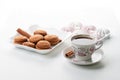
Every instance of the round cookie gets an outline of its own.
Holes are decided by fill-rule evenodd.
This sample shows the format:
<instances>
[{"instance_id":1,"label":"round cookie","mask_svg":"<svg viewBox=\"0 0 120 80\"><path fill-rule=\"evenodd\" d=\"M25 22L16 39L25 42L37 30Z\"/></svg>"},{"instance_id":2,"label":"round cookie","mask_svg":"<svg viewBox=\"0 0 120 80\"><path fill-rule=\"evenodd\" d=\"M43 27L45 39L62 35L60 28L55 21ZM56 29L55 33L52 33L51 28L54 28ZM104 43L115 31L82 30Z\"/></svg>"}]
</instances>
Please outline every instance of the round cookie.
<instances>
[{"instance_id":1,"label":"round cookie","mask_svg":"<svg viewBox=\"0 0 120 80\"><path fill-rule=\"evenodd\" d=\"M39 34L43 35L43 36L47 35L47 32L43 30L39 30L41 29L34 31L34 35Z\"/></svg>"},{"instance_id":2,"label":"round cookie","mask_svg":"<svg viewBox=\"0 0 120 80\"><path fill-rule=\"evenodd\" d=\"M28 41L28 38L24 36L16 36L14 39L14 43L18 44L22 44L24 42Z\"/></svg>"},{"instance_id":3,"label":"round cookie","mask_svg":"<svg viewBox=\"0 0 120 80\"><path fill-rule=\"evenodd\" d=\"M30 47L35 48L35 44L30 42L25 42L23 43L22 44L22 45Z\"/></svg>"},{"instance_id":4,"label":"round cookie","mask_svg":"<svg viewBox=\"0 0 120 80\"><path fill-rule=\"evenodd\" d=\"M44 36L44 39L51 42L52 40L53 42L58 40L58 37L55 35L47 34L49 35Z\"/></svg>"},{"instance_id":5,"label":"round cookie","mask_svg":"<svg viewBox=\"0 0 120 80\"><path fill-rule=\"evenodd\" d=\"M60 42L62 41L60 40L55 41L57 42L50 42L52 46L53 46L59 43Z\"/></svg>"},{"instance_id":6,"label":"round cookie","mask_svg":"<svg viewBox=\"0 0 120 80\"><path fill-rule=\"evenodd\" d=\"M38 41L43 40L43 36L41 35L34 35L30 37L29 40L29 41L33 43L37 43Z\"/></svg>"},{"instance_id":7,"label":"round cookie","mask_svg":"<svg viewBox=\"0 0 120 80\"><path fill-rule=\"evenodd\" d=\"M54 35L49 35L51 34L47 35L43 38L46 40L50 42L52 46L55 45L60 42L60 38L59 40L58 36Z\"/></svg>"},{"instance_id":8,"label":"round cookie","mask_svg":"<svg viewBox=\"0 0 120 80\"><path fill-rule=\"evenodd\" d=\"M51 48L51 44L47 41L46 40L43 40L39 41L36 45L36 49L50 49Z\"/></svg>"}]
</instances>

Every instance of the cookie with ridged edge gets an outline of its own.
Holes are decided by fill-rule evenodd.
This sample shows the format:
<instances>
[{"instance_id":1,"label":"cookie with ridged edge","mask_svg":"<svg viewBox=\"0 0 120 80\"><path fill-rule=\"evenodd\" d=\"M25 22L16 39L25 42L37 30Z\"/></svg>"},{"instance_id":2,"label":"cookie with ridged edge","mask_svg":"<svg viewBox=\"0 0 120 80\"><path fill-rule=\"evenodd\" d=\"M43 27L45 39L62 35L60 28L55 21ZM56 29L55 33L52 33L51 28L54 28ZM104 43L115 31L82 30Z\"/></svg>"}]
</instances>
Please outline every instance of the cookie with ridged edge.
<instances>
[{"instance_id":1,"label":"cookie with ridged edge","mask_svg":"<svg viewBox=\"0 0 120 80\"><path fill-rule=\"evenodd\" d=\"M14 43L17 44L22 44L24 42L28 41L28 38L24 36L19 35L21 36L16 36L14 39Z\"/></svg>"},{"instance_id":2,"label":"cookie with ridged edge","mask_svg":"<svg viewBox=\"0 0 120 80\"><path fill-rule=\"evenodd\" d=\"M35 48L35 44L31 42L25 42L23 43L22 44L22 45L30 47Z\"/></svg>"},{"instance_id":3,"label":"cookie with ridged edge","mask_svg":"<svg viewBox=\"0 0 120 80\"><path fill-rule=\"evenodd\" d=\"M59 36L49 34L45 36L44 35L44 39L50 42L52 46L55 45L61 41L58 37Z\"/></svg>"},{"instance_id":4,"label":"cookie with ridged edge","mask_svg":"<svg viewBox=\"0 0 120 80\"><path fill-rule=\"evenodd\" d=\"M47 32L43 30L39 29L39 30L34 31L34 35L39 34L43 35L43 36L47 35Z\"/></svg>"},{"instance_id":5,"label":"cookie with ridged edge","mask_svg":"<svg viewBox=\"0 0 120 80\"><path fill-rule=\"evenodd\" d=\"M29 41L33 43L37 43L38 41L43 40L43 36L41 35L32 35L29 39Z\"/></svg>"},{"instance_id":6,"label":"cookie with ridged edge","mask_svg":"<svg viewBox=\"0 0 120 80\"><path fill-rule=\"evenodd\" d=\"M49 42L45 40L40 40L42 41L37 42L36 47L36 49L50 49L51 47L51 46L50 42Z\"/></svg>"}]
</instances>

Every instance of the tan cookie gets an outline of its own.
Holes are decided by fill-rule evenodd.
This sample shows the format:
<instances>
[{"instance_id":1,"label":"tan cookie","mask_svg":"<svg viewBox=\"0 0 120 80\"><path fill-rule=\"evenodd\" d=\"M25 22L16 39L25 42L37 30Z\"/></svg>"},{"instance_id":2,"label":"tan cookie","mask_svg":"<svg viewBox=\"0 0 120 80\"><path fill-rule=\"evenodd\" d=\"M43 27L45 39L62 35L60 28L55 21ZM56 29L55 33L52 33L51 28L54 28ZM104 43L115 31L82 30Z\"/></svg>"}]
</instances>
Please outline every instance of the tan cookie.
<instances>
[{"instance_id":1,"label":"tan cookie","mask_svg":"<svg viewBox=\"0 0 120 80\"><path fill-rule=\"evenodd\" d=\"M50 42L52 46L55 45L60 42L60 38L59 40L58 36L54 35L47 35L43 38L46 40Z\"/></svg>"},{"instance_id":2,"label":"tan cookie","mask_svg":"<svg viewBox=\"0 0 120 80\"><path fill-rule=\"evenodd\" d=\"M29 40L29 41L33 43L37 43L38 41L43 40L43 36L41 35L34 35L30 37Z\"/></svg>"},{"instance_id":3,"label":"tan cookie","mask_svg":"<svg viewBox=\"0 0 120 80\"><path fill-rule=\"evenodd\" d=\"M23 43L22 44L22 45L30 47L35 48L35 44L30 42L25 42Z\"/></svg>"},{"instance_id":4,"label":"tan cookie","mask_svg":"<svg viewBox=\"0 0 120 80\"><path fill-rule=\"evenodd\" d=\"M24 42L28 41L28 38L24 36L16 36L14 39L14 43L18 44L22 44Z\"/></svg>"},{"instance_id":5,"label":"tan cookie","mask_svg":"<svg viewBox=\"0 0 120 80\"><path fill-rule=\"evenodd\" d=\"M36 48L39 49L50 49L51 48L51 44L49 42L45 40L43 40L39 41L36 45Z\"/></svg>"},{"instance_id":6,"label":"tan cookie","mask_svg":"<svg viewBox=\"0 0 120 80\"><path fill-rule=\"evenodd\" d=\"M62 41L60 40L58 40L54 42L50 42L52 46L53 46L59 43L60 42Z\"/></svg>"},{"instance_id":7,"label":"tan cookie","mask_svg":"<svg viewBox=\"0 0 120 80\"><path fill-rule=\"evenodd\" d=\"M43 30L36 30L35 32L34 30L34 35L39 34L43 35L43 36L47 35L47 32Z\"/></svg>"}]
</instances>

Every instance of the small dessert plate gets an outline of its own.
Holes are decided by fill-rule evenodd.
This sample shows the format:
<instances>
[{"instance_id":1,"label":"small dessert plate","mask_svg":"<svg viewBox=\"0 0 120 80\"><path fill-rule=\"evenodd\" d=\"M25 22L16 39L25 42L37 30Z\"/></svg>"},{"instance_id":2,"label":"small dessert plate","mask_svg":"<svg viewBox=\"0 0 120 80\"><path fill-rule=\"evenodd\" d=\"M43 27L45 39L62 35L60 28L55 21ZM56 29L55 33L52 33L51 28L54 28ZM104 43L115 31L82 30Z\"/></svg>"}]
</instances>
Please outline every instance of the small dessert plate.
<instances>
[{"instance_id":1,"label":"small dessert plate","mask_svg":"<svg viewBox=\"0 0 120 80\"><path fill-rule=\"evenodd\" d=\"M23 49L30 51L36 52L42 54L47 54L58 47L60 45L68 38L71 34L64 32L55 28L49 28L41 27L37 25L33 25L29 27L28 30L25 30L31 34L33 34L34 31L38 29L41 29L46 31L50 34L54 34L58 36L62 41L56 45L54 47L53 45L51 49L40 50L33 48L21 45L17 44L14 44L13 41L15 36L19 35L17 32L16 34L12 36L10 40L11 40L11 43L15 45L15 47Z\"/></svg>"},{"instance_id":2,"label":"small dessert plate","mask_svg":"<svg viewBox=\"0 0 120 80\"><path fill-rule=\"evenodd\" d=\"M103 56L104 53L103 53L102 49L100 49L94 52L91 58L92 59L86 60L78 60L74 57L76 56L74 56L70 58L66 57L65 54L70 51L73 51L73 48L71 47L69 47L64 50L62 52L64 56L69 62L79 65L90 65L100 62L102 60Z\"/></svg>"}]
</instances>

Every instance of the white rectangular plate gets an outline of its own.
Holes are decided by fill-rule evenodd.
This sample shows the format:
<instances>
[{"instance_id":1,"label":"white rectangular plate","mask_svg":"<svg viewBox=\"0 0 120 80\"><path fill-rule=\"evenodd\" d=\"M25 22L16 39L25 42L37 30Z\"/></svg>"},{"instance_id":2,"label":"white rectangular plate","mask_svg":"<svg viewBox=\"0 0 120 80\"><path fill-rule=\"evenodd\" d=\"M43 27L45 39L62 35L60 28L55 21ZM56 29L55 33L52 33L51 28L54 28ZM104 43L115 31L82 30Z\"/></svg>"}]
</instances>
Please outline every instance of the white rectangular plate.
<instances>
[{"instance_id":1,"label":"white rectangular plate","mask_svg":"<svg viewBox=\"0 0 120 80\"><path fill-rule=\"evenodd\" d=\"M17 32L14 36L13 35L11 39L13 44L15 45L15 47L24 49L29 51L33 51L41 54L46 54L50 52L54 49L56 48L64 42L64 40L68 38L71 34L67 32L64 32L64 31L53 28L47 28L39 27L38 25L34 25L32 26L31 26L27 29L29 30L25 30L28 32L32 34L33 34L34 31L38 29L41 29L47 31L48 34L53 34L58 36L62 41L56 45L54 46L50 49L40 50L33 48L21 45L17 44L14 44L13 41L15 36L19 35Z\"/></svg>"}]
</instances>

